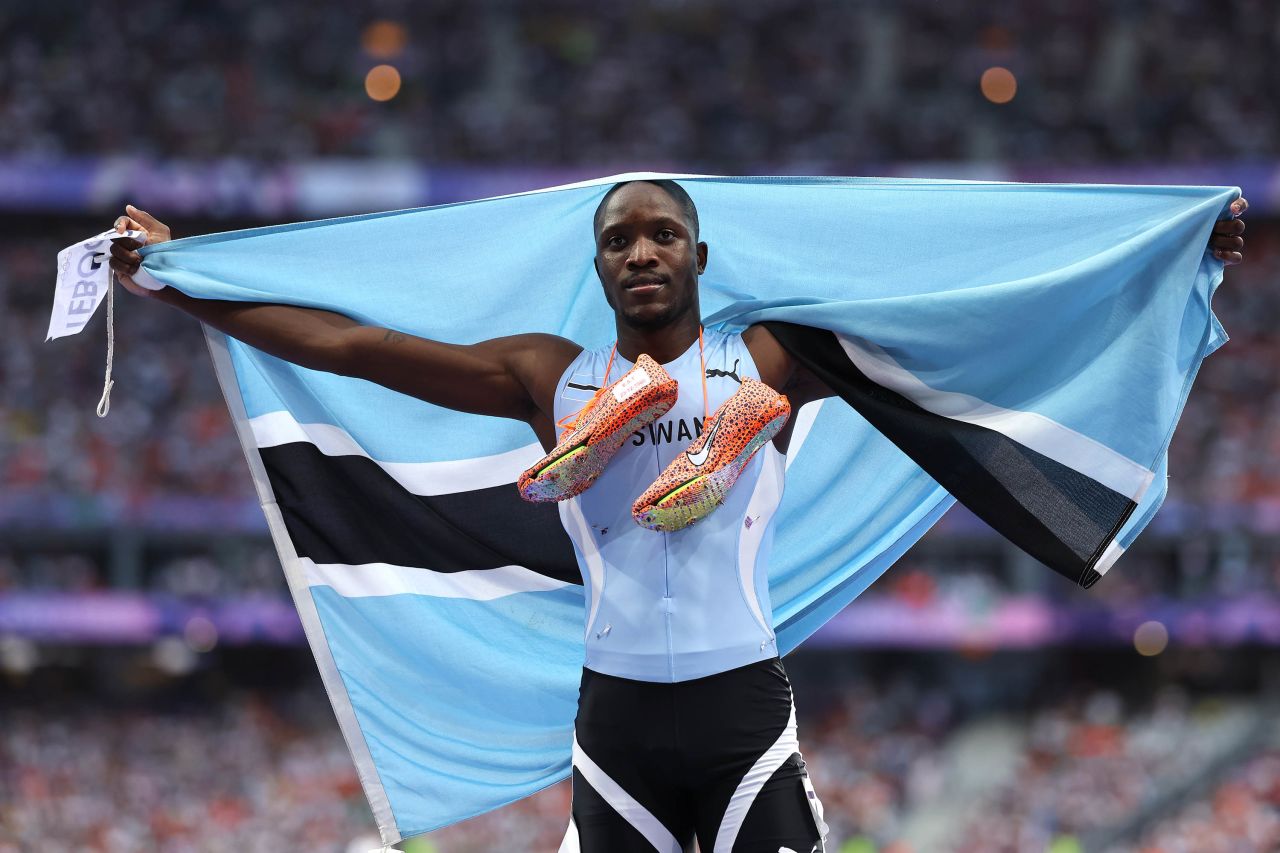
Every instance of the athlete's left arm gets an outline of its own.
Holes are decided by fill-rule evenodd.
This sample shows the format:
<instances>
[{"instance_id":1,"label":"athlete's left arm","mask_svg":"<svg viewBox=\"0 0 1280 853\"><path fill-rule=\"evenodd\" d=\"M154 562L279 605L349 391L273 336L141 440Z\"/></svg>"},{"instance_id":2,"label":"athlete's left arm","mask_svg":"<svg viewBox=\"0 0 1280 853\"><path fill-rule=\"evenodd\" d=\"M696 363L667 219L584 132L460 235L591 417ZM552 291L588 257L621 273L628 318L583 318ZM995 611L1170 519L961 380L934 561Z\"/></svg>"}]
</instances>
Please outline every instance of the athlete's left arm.
<instances>
[{"instance_id":1,"label":"athlete's left arm","mask_svg":"<svg viewBox=\"0 0 1280 853\"><path fill-rule=\"evenodd\" d=\"M834 392L780 344L771 332L764 325L754 325L743 331L743 338L759 373L762 382L787 396L792 408L793 417L774 439L774 445L784 454L788 447L795 413L805 404L812 401L834 396Z\"/></svg>"}]
</instances>

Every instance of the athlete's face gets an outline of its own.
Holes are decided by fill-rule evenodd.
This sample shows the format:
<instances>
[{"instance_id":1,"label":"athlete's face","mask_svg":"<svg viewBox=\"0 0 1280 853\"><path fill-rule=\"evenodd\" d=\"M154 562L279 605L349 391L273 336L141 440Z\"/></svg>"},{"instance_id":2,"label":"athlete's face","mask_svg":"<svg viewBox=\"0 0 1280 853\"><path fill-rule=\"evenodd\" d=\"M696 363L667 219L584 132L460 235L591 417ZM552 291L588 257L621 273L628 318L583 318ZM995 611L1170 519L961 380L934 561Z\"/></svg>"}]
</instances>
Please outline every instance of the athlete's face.
<instances>
[{"instance_id":1,"label":"athlete's face","mask_svg":"<svg viewBox=\"0 0 1280 853\"><path fill-rule=\"evenodd\" d=\"M657 185L640 182L626 184L611 196L599 219L600 226L596 235L596 267L607 300L620 319L632 328L645 329L661 328L698 309L698 277L706 265L707 244L698 242L680 204Z\"/></svg>"}]
</instances>

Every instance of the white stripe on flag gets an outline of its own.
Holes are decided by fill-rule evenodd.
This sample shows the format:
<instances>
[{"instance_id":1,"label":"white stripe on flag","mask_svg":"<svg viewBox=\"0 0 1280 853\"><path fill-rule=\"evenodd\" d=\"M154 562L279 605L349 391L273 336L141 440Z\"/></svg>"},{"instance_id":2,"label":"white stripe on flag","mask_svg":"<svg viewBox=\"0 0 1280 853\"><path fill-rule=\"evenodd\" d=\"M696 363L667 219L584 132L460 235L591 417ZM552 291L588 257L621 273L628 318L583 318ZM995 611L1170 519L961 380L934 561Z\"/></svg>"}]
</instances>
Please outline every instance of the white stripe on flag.
<instances>
[{"instance_id":1,"label":"white stripe on flag","mask_svg":"<svg viewBox=\"0 0 1280 853\"><path fill-rule=\"evenodd\" d=\"M873 382L903 395L927 411L949 418L993 430L1100 483L1137 503L1155 478L1152 471L1101 443L1037 413L1006 409L990 404L970 395L934 389L926 384L881 349L862 339L837 335L837 339L852 362Z\"/></svg>"},{"instance_id":2,"label":"white stripe on flag","mask_svg":"<svg viewBox=\"0 0 1280 853\"><path fill-rule=\"evenodd\" d=\"M514 483L522 471L531 466L545 455L539 444L533 443L500 454L453 461L427 462L387 462L374 459L341 427L323 423L300 424L288 411L276 411L252 418L249 422L258 448L263 448L298 442L311 443L326 456L354 455L369 458L412 494L427 496L464 492Z\"/></svg>"},{"instance_id":3,"label":"white stripe on flag","mask_svg":"<svg viewBox=\"0 0 1280 853\"><path fill-rule=\"evenodd\" d=\"M1092 568L1100 575L1105 575L1108 571L1119 559L1125 552L1125 548L1119 544L1119 539L1117 538L1111 541L1098 560Z\"/></svg>"},{"instance_id":4,"label":"white stripe on flag","mask_svg":"<svg viewBox=\"0 0 1280 853\"><path fill-rule=\"evenodd\" d=\"M815 422L824 400L820 399L804 404L793 416L793 426L785 461L785 469L789 469L793 462L797 457Z\"/></svg>"},{"instance_id":5,"label":"white stripe on flag","mask_svg":"<svg viewBox=\"0 0 1280 853\"><path fill-rule=\"evenodd\" d=\"M570 586L567 582L547 577L520 566L507 566L491 569L454 572L438 572L420 568L378 563L357 565L335 564L318 564L308 558L299 558L299 565L304 569L309 587L328 586L345 598L353 598L410 594L487 601L523 592L546 592Z\"/></svg>"},{"instance_id":6,"label":"white stripe on flag","mask_svg":"<svg viewBox=\"0 0 1280 853\"><path fill-rule=\"evenodd\" d=\"M253 452L251 423L246 411L228 349L226 336L204 325L205 336L219 383L226 400L284 571L288 586L338 723L357 770L357 774L376 821L384 846L401 841L402 836L393 814L385 788L324 632L313 596L309 594L301 559L297 556L259 454Z\"/></svg>"}]
</instances>

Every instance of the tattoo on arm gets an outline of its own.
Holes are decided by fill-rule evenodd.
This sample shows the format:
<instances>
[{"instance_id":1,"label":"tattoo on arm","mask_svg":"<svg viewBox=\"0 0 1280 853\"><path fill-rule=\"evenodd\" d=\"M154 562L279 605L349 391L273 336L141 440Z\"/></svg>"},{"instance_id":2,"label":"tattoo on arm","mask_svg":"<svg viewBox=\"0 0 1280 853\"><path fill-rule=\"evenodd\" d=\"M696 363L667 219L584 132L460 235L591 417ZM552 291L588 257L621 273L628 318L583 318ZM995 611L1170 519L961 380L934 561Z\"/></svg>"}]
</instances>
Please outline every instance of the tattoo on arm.
<instances>
[{"instance_id":1,"label":"tattoo on arm","mask_svg":"<svg viewBox=\"0 0 1280 853\"><path fill-rule=\"evenodd\" d=\"M406 335L392 330L387 330L382 341L390 343L399 343L406 340Z\"/></svg>"}]
</instances>

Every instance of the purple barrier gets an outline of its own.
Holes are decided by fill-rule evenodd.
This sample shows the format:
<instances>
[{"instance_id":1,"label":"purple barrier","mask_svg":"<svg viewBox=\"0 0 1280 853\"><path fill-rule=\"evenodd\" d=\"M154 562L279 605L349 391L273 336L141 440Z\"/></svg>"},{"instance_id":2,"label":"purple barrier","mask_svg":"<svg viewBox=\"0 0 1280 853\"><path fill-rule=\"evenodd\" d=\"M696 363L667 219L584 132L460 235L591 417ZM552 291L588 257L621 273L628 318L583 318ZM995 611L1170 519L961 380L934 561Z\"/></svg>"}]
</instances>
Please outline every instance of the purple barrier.
<instances>
[{"instance_id":1,"label":"purple barrier","mask_svg":"<svg viewBox=\"0 0 1280 853\"><path fill-rule=\"evenodd\" d=\"M164 636L185 636L207 649L217 645L242 645L252 643L300 645L304 640L301 624L290 600L277 596L262 596L204 602L184 601L165 596L115 591L77 594L43 593L13 593L0 596L0 636L8 635L46 642L113 643L127 644L149 642Z\"/></svg>"},{"instance_id":2,"label":"purple barrier","mask_svg":"<svg viewBox=\"0 0 1280 853\"><path fill-rule=\"evenodd\" d=\"M927 649L971 648L984 650L1037 648L1056 645L1091 646L1133 645L1139 627L1152 621L1162 626L1171 645L1192 646L1280 645L1280 597L1259 595L1254 597L1185 602L1154 600L1114 607L1098 605L1064 607L1038 597L1009 597L976 607L956 601L940 601L922 607L898 600L870 597L856 601L820 629L806 645L813 647L885 647Z\"/></svg>"},{"instance_id":3,"label":"purple barrier","mask_svg":"<svg viewBox=\"0 0 1280 853\"><path fill-rule=\"evenodd\" d=\"M805 645L811 648L864 647L923 649L1027 649L1054 646L1133 646L1139 626L1154 622L1163 627L1172 645L1195 646L1280 645L1280 596L1257 596L1196 602L1155 600L1115 607L1096 605L1062 607L1040 597L1009 597L974 607L959 601L940 601L922 606L876 596L857 600L821 629ZM216 645L273 644L302 644L304 634L291 602L283 596L266 595L209 601L184 601L170 596L119 591L76 594L33 592L0 595L0 637L17 636L40 642L144 643L166 636L185 637L203 651Z\"/></svg>"}]
</instances>

